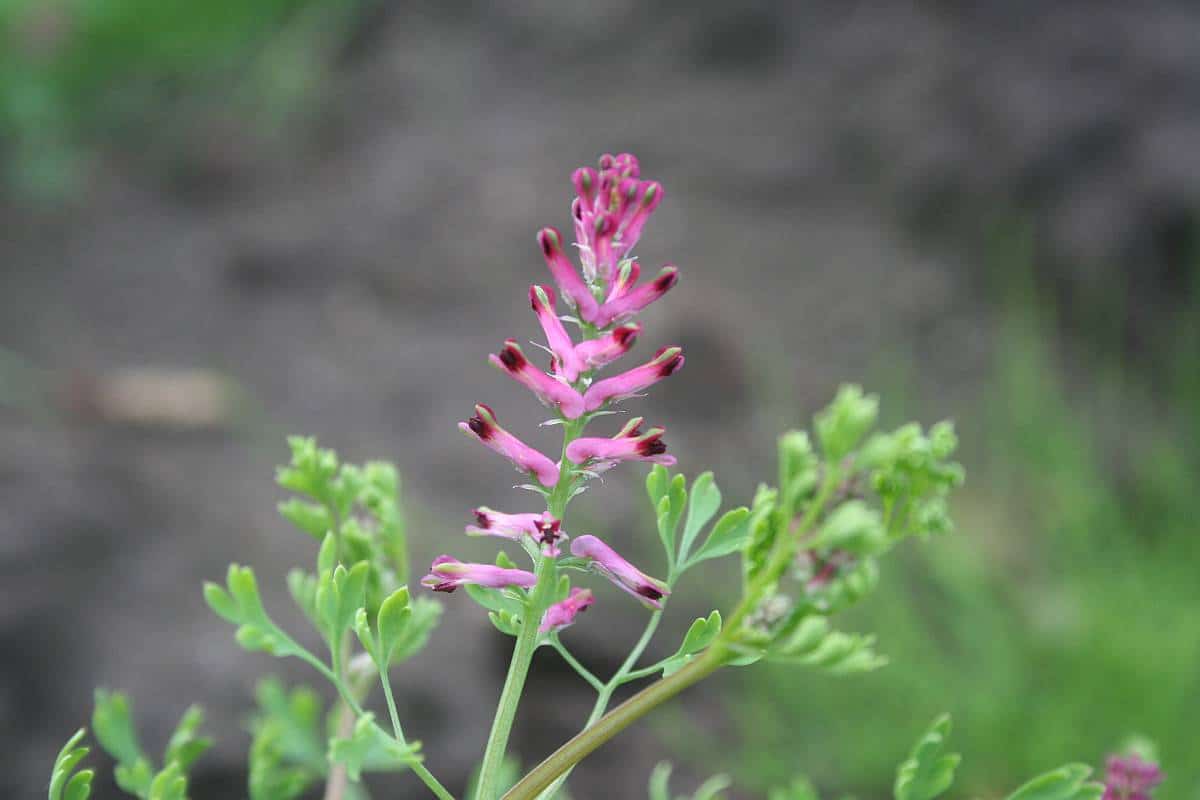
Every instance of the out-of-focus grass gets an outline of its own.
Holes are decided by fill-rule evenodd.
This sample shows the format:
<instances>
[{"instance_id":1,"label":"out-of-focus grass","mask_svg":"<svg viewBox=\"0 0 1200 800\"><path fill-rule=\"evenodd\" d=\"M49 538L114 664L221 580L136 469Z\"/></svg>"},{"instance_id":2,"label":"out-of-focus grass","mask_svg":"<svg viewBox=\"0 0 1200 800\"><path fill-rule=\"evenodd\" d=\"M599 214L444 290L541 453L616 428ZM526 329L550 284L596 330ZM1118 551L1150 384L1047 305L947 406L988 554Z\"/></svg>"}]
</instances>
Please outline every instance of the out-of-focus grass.
<instances>
[{"instance_id":1,"label":"out-of-focus grass","mask_svg":"<svg viewBox=\"0 0 1200 800\"><path fill-rule=\"evenodd\" d=\"M1068 364L1052 350L1047 316L1026 292L1018 292L1002 323L996 369L982 407L961 412L969 488L955 505L958 533L903 552L886 570L879 590L845 625L875 632L892 664L874 674L839 680L794 670L768 669L746 680L733 710L742 739L735 766L746 785L778 783L796 772L806 773L827 790L848 790L864 798L888 795L896 766L926 722L943 710L955 716L954 746L964 755L957 795L999 797L1033 774L1071 760L1098 764L1131 733L1156 740L1169 778L1158 794L1164 800L1200 794L1200 752L1195 719L1200 709L1200 369L1200 302L1176 326L1178 335L1156 355L1142 354L1136 367L1112 352Z\"/></svg>"},{"instance_id":2,"label":"out-of-focus grass","mask_svg":"<svg viewBox=\"0 0 1200 800\"><path fill-rule=\"evenodd\" d=\"M240 97L260 116L290 105L311 89L329 44L339 42L351 12L361 4L354 0L0 0L0 126L5 132L0 165L12 189L51 196L63 193L78 177L92 145L107 138L123 139L136 146L160 140L174 115L161 113L175 101L194 102L208 91L218 93L226 106Z\"/></svg>"}]
</instances>

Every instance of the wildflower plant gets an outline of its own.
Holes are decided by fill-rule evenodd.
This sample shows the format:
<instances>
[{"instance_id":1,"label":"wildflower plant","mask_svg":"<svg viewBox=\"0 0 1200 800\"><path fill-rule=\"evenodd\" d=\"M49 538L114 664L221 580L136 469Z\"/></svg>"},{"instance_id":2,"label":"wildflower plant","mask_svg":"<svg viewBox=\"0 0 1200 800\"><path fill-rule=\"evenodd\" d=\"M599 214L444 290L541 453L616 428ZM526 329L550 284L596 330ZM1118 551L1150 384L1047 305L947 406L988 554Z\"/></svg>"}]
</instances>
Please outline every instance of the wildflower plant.
<instances>
[{"instance_id":1,"label":"wildflower plant","mask_svg":"<svg viewBox=\"0 0 1200 800\"><path fill-rule=\"evenodd\" d=\"M279 513L315 542L315 566L288 574L287 589L324 646L316 653L278 625L262 603L253 568L232 564L223 584L206 583L203 595L215 614L236 627L236 641L245 649L303 661L332 686L338 699L329 709L313 690L264 679L250 723L249 796L252 800L290 800L323 783L325 800L365 797L364 773L409 770L440 800L455 797L432 772L421 744L406 733L391 682L392 672L423 647L440 619L441 605L431 594L463 591L513 643L511 660L469 798L476 800L525 800L558 797L573 766L646 714L719 670L774 661L840 674L874 670L886 664L871 636L841 631L836 616L872 592L888 552L909 538L927 539L952 529L947 499L964 475L952 458L958 442L950 423L878 431L878 398L846 385L814 419L811 432L793 430L780 437L775 485L761 484L748 505L726 509L713 474L675 475L663 428L636 417L616 423L628 404L680 370L686 362L682 348L667 344L633 367L620 366L644 331L636 315L677 286L680 271L668 264L645 281L633 250L664 195L661 184L642 178L636 158L624 153L574 171L572 213L578 269L561 232L545 227L536 238L554 285L532 285L527 296L545 340L549 369L536 366L517 341L509 338L487 360L533 394L562 433L557 455L542 453L502 426L495 410L480 402L458 428L521 473L524 500L505 510L474 508L464 535L497 539L495 563L475 563L439 555L413 589L396 468L384 463L346 464L311 439L293 438L289 463L278 471L276 482L293 496L278 505ZM117 785L142 800L183 800L189 767L209 747L198 708L187 711L158 762L140 746L125 695L98 691L92 729L98 742L115 760ZM554 649L597 695L579 733L522 776L514 769L508 744L536 649ZM635 565L598 534L575 529L568 518L569 503L605 472L629 462L650 462L645 487L662 557L654 566ZM740 591L727 610L714 609L677 634L679 643L666 658L643 664L643 657L685 575L700 563L725 558L738 562ZM1146 800L1161 776L1154 764L1129 756L1109 761L1108 787L1088 782L1089 768L1074 764L1043 776L1010 796L1017 800ZM593 604L632 601L645 608L644 630L614 673L601 677L570 652L568 631ZM949 788L959 756L944 752L950 721L942 717L924 734L897 772L895 800L932 800ZM94 773L77 769L87 753L81 730L69 740L52 769L50 800L86 800ZM770 793L771 800L817 800L811 785L801 778ZM660 764L649 781L651 800L669 800L670 767ZM720 797L730 781L719 775L698 788L695 799ZM610 709L616 690L632 682L646 685L626 701ZM380 687L385 712L369 710L373 687Z\"/></svg>"}]
</instances>

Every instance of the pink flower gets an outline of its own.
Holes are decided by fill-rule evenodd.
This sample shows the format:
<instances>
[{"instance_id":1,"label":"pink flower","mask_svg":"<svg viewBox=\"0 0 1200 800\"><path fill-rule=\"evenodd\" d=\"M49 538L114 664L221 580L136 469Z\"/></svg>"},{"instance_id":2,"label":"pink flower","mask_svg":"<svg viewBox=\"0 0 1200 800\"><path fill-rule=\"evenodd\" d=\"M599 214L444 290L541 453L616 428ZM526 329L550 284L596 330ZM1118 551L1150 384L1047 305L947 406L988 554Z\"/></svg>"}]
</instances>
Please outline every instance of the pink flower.
<instances>
[{"instance_id":1,"label":"pink flower","mask_svg":"<svg viewBox=\"0 0 1200 800\"><path fill-rule=\"evenodd\" d=\"M557 408L567 419L575 419L582 415L584 408L583 397L573 388L565 382L547 374L536 367L528 360L515 340L508 339L500 352L489 356L489 361L497 367L531 390L543 405Z\"/></svg>"},{"instance_id":2,"label":"pink flower","mask_svg":"<svg viewBox=\"0 0 1200 800\"><path fill-rule=\"evenodd\" d=\"M599 338L581 342L575 346L575 353L586 369L595 369L615 361L631 349L642 329L639 323L627 323L618 326Z\"/></svg>"},{"instance_id":3,"label":"pink flower","mask_svg":"<svg viewBox=\"0 0 1200 800\"><path fill-rule=\"evenodd\" d=\"M548 512L508 514L483 506L473 510L477 525L466 525L465 532L470 536L495 536L518 541L525 535L536 537L539 532L539 525L546 517L553 519Z\"/></svg>"},{"instance_id":4,"label":"pink flower","mask_svg":"<svg viewBox=\"0 0 1200 800\"><path fill-rule=\"evenodd\" d=\"M610 580L619 588L638 598L647 607L662 608L662 598L670 593L668 586L663 582L644 574L618 554L610 547L595 536L583 535L572 541L571 553L578 557L588 559L595 570Z\"/></svg>"},{"instance_id":5,"label":"pink flower","mask_svg":"<svg viewBox=\"0 0 1200 800\"><path fill-rule=\"evenodd\" d=\"M573 587L568 597L550 606L543 616L539 629L539 633L544 633L561 630L573 624L577 615L585 610L595 602L591 590Z\"/></svg>"},{"instance_id":6,"label":"pink flower","mask_svg":"<svg viewBox=\"0 0 1200 800\"><path fill-rule=\"evenodd\" d=\"M584 406L586 411L596 411L610 401L623 399L634 396L680 369L685 364L681 348L674 346L660 349L652 360L619 375L598 381L588 388L584 396Z\"/></svg>"},{"instance_id":7,"label":"pink flower","mask_svg":"<svg viewBox=\"0 0 1200 800\"><path fill-rule=\"evenodd\" d=\"M473 435L488 448L510 460L519 471L533 475L540 484L546 487L553 487L559 481L559 467L545 455L527 445L499 426L492 410L484 404L475 405L476 416L459 423L459 428L465 432Z\"/></svg>"},{"instance_id":8,"label":"pink flower","mask_svg":"<svg viewBox=\"0 0 1200 800\"><path fill-rule=\"evenodd\" d=\"M1107 762L1106 784L1102 800L1150 800L1152 790L1163 780L1163 773L1157 764L1143 760L1135 754L1124 756L1110 756Z\"/></svg>"},{"instance_id":9,"label":"pink flower","mask_svg":"<svg viewBox=\"0 0 1200 800\"><path fill-rule=\"evenodd\" d=\"M547 286L533 285L530 289L530 302L546 337L547 343L553 357L553 364L555 372L568 382L573 383L585 369L582 358L577 354L575 346L557 314L555 304L556 299L553 290Z\"/></svg>"},{"instance_id":10,"label":"pink flower","mask_svg":"<svg viewBox=\"0 0 1200 800\"><path fill-rule=\"evenodd\" d=\"M645 224L662 199L663 191L660 183L639 180L640 169L637 159L630 154L605 155L599 161L599 171L584 167L576 171L571 178L578 196L571 206L584 275L589 281L613 279L622 260L626 259L638 241Z\"/></svg>"},{"instance_id":11,"label":"pink flower","mask_svg":"<svg viewBox=\"0 0 1200 800\"><path fill-rule=\"evenodd\" d=\"M435 591L451 593L461 585L470 584L499 589L514 586L528 588L536 585L537 579L534 574L524 570L504 568L492 565L462 562L448 555L442 555L432 562L430 573L423 578L421 584Z\"/></svg>"},{"instance_id":12,"label":"pink flower","mask_svg":"<svg viewBox=\"0 0 1200 800\"><path fill-rule=\"evenodd\" d=\"M589 321L594 317L598 308L597 301L566 255L563 250L561 234L554 228L548 227L541 230L538 235L538 241L551 274L566 300L571 303L583 319Z\"/></svg>"},{"instance_id":13,"label":"pink flower","mask_svg":"<svg viewBox=\"0 0 1200 800\"><path fill-rule=\"evenodd\" d=\"M667 444L661 439L665 429L660 427L652 428L643 434L639 429L643 419L639 417L630 420L624 428L611 438L579 438L569 444L566 451L567 458L577 464L587 464L598 471L602 471L621 461L648 461L669 466L676 463L674 456L666 454Z\"/></svg>"},{"instance_id":14,"label":"pink flower","mask_svg":"<svg viewBox=\"0 0 1200 800\"><path fill-rule=\"evenodd\" d=\"M635 262L626 262L613 285L608 298L596 313L593 323L600 327L625 319L639 312L660 298L678 282L678 269L672 265L665 265L654 280L634 287L639 271Z\"/></svg>"}]
</instances>

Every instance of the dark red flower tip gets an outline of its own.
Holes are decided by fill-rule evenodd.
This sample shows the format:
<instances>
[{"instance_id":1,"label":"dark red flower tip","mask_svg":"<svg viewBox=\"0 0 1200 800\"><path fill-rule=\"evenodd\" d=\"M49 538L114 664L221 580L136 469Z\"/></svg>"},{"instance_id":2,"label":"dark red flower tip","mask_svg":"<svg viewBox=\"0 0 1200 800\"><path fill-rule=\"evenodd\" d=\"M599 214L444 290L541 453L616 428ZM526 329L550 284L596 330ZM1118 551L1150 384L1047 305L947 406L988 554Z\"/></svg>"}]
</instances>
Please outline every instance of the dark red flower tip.
<instances>
[{"instance_id":1,"label":"dark red flower tip","mask_svg":"<svg viewBox=\"0 0 1200 800\"><path fill-rule=\"evenodd\" d=\"M492 426L478 416L473 416L467 422L468 426L480 439L485 440L489 439L493 434Z\"/></svg>"},{"instance_id":2,"label":"dark red flower tip","mask_svg":"<svg viewBox=\"0 0 1200 800\"><path fill-rule=\"evenodd\" d=\"M660 275L654 280L653 285L658 292L664 293L674 287L678 281L678 269L673 266L667 266L662 271Z\"/></svg>"},{"instance_id":3,"label":"dark red flower tip","mask_svg":"<svg viewBox=\"0 0 1200 800\"><path fill-rule=\"evenodd\" d=\"M475 509L473 512L478 527L486 530L491 528L491 521L489 515L480 509Z\"/></svg>"},{"instance_id":4,"label":"dark red flower tip","mask_svg":"<svg viewBox=\"0 0 1200 800\"><path fill-rule=\"evenodd\" d=\"M607 170L612 169L615 163L614 155L607 153L601 155L598 161L599 170Z\"/></svg>"},{"instance_id":5,"label":"dark red flower tip","mask_svg":"<svg viewBox=\"0 0 1200 800\"><path fill-rule=\"evenodd\" d=\"M540 230L537 237L540 246L545 256L552 257L561 251L561 235L559 231L552 227L547 227Z\"/></svg>"},{"instance_id":6,"label":"dark red flower tip","mask_svg":"<svg viewBox=\"0 0 1200 800\"><path fill-rule=\"evenodd\" d=\"M638 444L637 448L639 455L646 456L660 455L666 453L667 449L667 445L660 435L655 435L647 438Z\"/></svg>"},{"instance_id":7,"label":"dark red flower tip","mask_svg":"<svg viewBox=\"0 0 1200 800\"><path fill-rule=\"evenodd\" d=\"M571 202L571 214L573 219L577 222L582 222L584 211L582 201L578 198L577 198Z\"/></svg>"},{"instance_id":8,"label":"dark red flower tip","mask_svg":"<svg viewBox=\"0 0 1200 800\"><path fill-rule=\"evenodd\" d=\"M630 323L619 326L612 331L612 335L615 342L623 348L628 349L633 345L641 331L641 325L637 323Z\"/></svg>"},{"instance_id":9,"label":"dark red flower tip","mask_svg":"<svg viewBox=\"0 0 1200 800\"><path fill-rule=\"evenodd\" d=\"M499 352L498 357L505 368L511 372L518 372L524 367L527 361L514 340L506 340L504 348Z\"/></svg>"},{"instance_id":10,"label":"dark red flower tip","mask_svg":"<svg viewBox=\"0 0 1200 800\"><path fill-rule=\"evenodd\" d=\"M432 586L431 589L436 592L453 593L458 586L452 582L444 582Z\"/></svg>"},{"instance_id":11,"label":"dark red flower tip","mask_svg":"<svg viewBox=\"0 0 1200 800\"><path fill-rule=\"evenodd\" d=\"M666 377L672 375L683 365L684 357L682 353L679 353L674 356L659 366L659 376Z\"/></svg>"},{"instance_id":12,"label":"dark red flower tip","mask_svg":"<svg viewBox=\"0 0 1200 800\"><path fill-rule=\"evenodd\" d=\"M655 601L660 600L664 595L664 593L658 589L650 585L647 584L637 587L636 592L639 595Z\"/></svg>"}]
</instances>

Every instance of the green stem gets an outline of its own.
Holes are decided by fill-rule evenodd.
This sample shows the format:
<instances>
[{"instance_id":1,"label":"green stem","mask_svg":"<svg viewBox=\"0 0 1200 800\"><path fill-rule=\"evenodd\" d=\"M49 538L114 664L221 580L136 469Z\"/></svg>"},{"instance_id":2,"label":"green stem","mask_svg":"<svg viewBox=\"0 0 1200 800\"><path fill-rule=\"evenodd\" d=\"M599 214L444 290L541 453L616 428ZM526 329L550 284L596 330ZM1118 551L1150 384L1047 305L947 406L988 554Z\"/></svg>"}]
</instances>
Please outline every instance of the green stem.
<instances>
[{"instance_id":1,"label":"green stem","mask_svg":"<svg viewBox=\"0 0 1200 800\"><path fill-rule=\"evenodd\" d=\"M603 691L605 684L575 658L556 636L552 636L549 641L551 645L572 668L587 682L598 692Z\"/></svg>"},{"instance_id":2,"label":"green stem","mask_svg":"<svg viewBox=\"0 0 1200 800\"><path fill-rule=\"evenodd\" d=\"M403 746L408 746L403 732L389 679L385 671L380 671L380 677L387 706L393 729L395 739ZM412 767L413 771L439 800L455 800L453 796L419 760Z\"/></svg>"},{"instance_id":3,"label":"green stem","mask_svg":"<svg viewBox=\"0 0 1200 800\"><path fill-rule=\"evenodd\" d=\"M555 558L540 555L536 568L537 582L530 595L491 729L480 770L475 800L493 800L498 794L496 784L534 652L538 644L538 627L553 591L557 575L557 563ZM562 521L573 487L569 461L566 457L567 446L582 433L587 417L564 422L562 450L559 480L547 498L547 511L556 518Z\"/></svg>"},{"instance_id":4,"label":"green stem","mask_svg":"<svg viewBox=\"0 0 1200 800\"><path fill-rule=\"evenodd\" d=\"M667 678L654 683L617 707L571 739L529 773L503 796L502 800L534 800L561 775L634 722L690 686L708 676L721 665L720 653L709 650Z\"/></svg>"}]
</instances>

